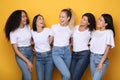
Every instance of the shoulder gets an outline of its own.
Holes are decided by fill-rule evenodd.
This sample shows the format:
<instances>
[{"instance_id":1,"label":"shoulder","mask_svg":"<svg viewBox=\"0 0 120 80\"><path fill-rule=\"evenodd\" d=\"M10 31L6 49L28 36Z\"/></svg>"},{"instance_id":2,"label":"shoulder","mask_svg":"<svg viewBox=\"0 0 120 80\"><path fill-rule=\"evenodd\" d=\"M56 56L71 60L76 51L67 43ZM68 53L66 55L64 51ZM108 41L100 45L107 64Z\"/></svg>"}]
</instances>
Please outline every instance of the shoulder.
<instances>
[{"instance_id":1,"label":"shoulder","mask_svg":"<svg viewBox=\"0 0 120 80\"><path fill-rule=\"evenodd\" d=\"M107 34L108 35L114 35L113 31L109 29L106 30Z\"/></svg>"},{"instance_id":2,"label":"shoulder","mask_svg":"<svg viewBox=\"0 0 120 80\"><path fill-rule=\"evenodd\" d=\"M79 27L79 25L77 25L73 28L76 29L80 28Z\"/></svg>"},{"instance_id":3,"label":"shoulder","mask_svg":"<svg viewBox=\"0 0 120 80\"><path fill-rule=\"evenodd\" d=\"M10 34L10 36L14 36L13 37L17 36L18 32L16 29L15 31L11 31Z\"/></svg>"},{"instance_id":4,"label":"shoulder","mask_svg":"<svg viewBox=\"0 0 120 80\"><path fill-rule=\"evenodd\" d=\"M24 27L30 30L30 25L25 25Z\"/></svg>"},{"instance_id":5,"label":"shoulder","mask_svg":"<svg viewBox=\"0 0 120 80\"><path fill-rule=\"evenodd\" d=\"M113 33L113 31L109 29L105 30L109 33Z\"/></svg>"},{"instance_id":6,"label":"shoulder","mask_svg":"<svg viewBox=\"0 0 120 80\"><path fill-rule=\"evenodd\" d=\"M30 25L25 25L24 27L30 28Z\"/></svg>"},{"instance_id":7,"label":"shoulder","mask_svg":"<svg viewBox=\"0 0 120 80\"><path fill-rule=\"evenodd\" d=\"M55 28L60 26L60 24L56 24L52 25L52 28Z\"/></svg>"},{"instance_id":8,"label":"shoulder","mask_svg":"<svg viewBox=\"0 0 120 80\"><path fill-rule=\"evenodd\" d=\"M79 25L78 25L74 26L74 27L72 31L76 31L79 27Z\"/></svg>"},{"instance_id":9,"label":"shoulder","mask_svg":"<svg viewBox=\"0 0 120 80\"><path fill-rule=\"evenodd\" d=\"M35 31L34 32L32 28L31 33L34 33Z\"/></svg>"},{"instance_id":10,"label":"shoulder","mask_svg":"<svg viewBox=\"0 0 120 80\"><path fill-rule=\"evenodd\" d=\"M95 30L91 32L94 34L100 32L100 30Z\"/></svg>"},{"instance_id":11,"label":"shoulder","mask_svg":"<svg viewBox=\"0 0 120 80\"><path fill-rule=\"evenodd\" d=\"M43 31L48 33L50 30L49 28L44 28L44 30Z\"/></svg>"},{"instance_id":12,"label":"shoulder","mask_svg":"<svg viewBox=\"0 0 120 80\"><path fill-rule=\"evenodd\" d=\"M44 30L49 31L51 29L49 28L44 28Z\"/></svg>"}]
</instances>

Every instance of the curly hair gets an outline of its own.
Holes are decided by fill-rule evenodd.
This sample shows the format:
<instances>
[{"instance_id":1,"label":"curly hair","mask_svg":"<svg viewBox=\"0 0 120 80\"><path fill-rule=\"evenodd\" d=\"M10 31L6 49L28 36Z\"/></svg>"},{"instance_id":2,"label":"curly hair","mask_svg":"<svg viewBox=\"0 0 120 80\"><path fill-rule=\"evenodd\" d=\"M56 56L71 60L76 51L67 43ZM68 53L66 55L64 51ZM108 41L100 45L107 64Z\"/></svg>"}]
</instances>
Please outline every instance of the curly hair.
<instances>
[{"instance_id":1,"label":"curly hair","mask_svg":"<svg viewBox=\"0 0 120 80\"><path fill-rule=\"evenodd\" d=\"M82 17L85 16L88 18L88 22L90 23L88 26L89 30L91 31L96 30L96 23L94 15L91 13L86 13L82 15Z\"/></svg>"},{"instance_id":2,"label":"curly hair","mask_svg":"<svg viewBox=\"0 0 120 80\"><path fill-rule=\"evenodd\" d=\"M5 30L5 35L8 40L10 40L10 33L11 31L15 31L19 26L21 21L22 13L23 11L26 15L27 19L26 23L27 22L26 24L29 24L29 19L27 14L25 10L15 10L8 18L5 25L4 32Z\"/></svg>"}]
</instances>

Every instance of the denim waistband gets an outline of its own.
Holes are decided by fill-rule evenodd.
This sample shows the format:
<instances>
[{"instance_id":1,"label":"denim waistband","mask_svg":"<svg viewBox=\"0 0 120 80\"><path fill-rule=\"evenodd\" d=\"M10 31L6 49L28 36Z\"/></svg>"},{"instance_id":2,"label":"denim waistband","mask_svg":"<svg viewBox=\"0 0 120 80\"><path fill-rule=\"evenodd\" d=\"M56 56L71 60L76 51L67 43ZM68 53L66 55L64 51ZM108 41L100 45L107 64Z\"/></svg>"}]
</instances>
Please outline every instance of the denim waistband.
<instances>
[{"instance_id":1,"label":"denim waistband","mask_svg":"<svg viewBox=\"0 0 120 80\"><path fill-rule=\"evenodd\" d=\"M36 51L37 54L50 54L51 53L51 49L50 51L42 52L38 52Z\"/></svg>"},{"instance_id":2,"label":"denim waistband","mask_svg":"<svg viewBox=\"0 0 120 80\"><path fill-rule=\"evenodd\" d=\"M18 47L19 48L30 48L31 46L32 45L28 46Z\"/></svg>"},{"instance_id":3,"label":"denim waistband","mask_svg":"<svg viewBox=\"0 0 120 80\"><path fill-rule=\"evenodd\" d=\"M82 50L84 51L74 52L73 50L73 53L77 54L78 53L82 53L87 51L90 52L90 50Z\"/></svg>"},{"instance_id":4,"label":"denim waistband","mask_svg":"<svg viewBox=\"0 0 120 80\"><path fill-rule=\"evenodd\" d=\"M105 54L99 54L91 52L91 54L96 55L104 56L103 55Z\"/></svg>"},{"instance_id":5,"label":"denim waistband","mask_svg":"<svg viewBox=\"0 0 120 80\"><path fill-rule=\"evenodd\" d=\"M68 45L66 46L54 46L52 47L61 48L66 48L71 46Z\"/></svg>"}]
</instances>

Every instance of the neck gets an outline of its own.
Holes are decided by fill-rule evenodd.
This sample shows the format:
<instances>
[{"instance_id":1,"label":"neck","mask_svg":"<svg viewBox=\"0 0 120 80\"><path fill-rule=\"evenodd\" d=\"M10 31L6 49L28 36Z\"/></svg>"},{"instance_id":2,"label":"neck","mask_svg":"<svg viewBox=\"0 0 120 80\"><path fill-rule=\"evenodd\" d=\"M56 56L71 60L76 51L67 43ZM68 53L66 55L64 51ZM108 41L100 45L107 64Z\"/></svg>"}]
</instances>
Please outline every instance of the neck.
<instances>
[{"instance_id":1,"label":"neck","mask_svg":"<svg viewBox=\"0 0 120 80\"><path fill-rule=\"evenodd\" d=\"M87 29L89 28L86 26L79 26L79 30L82 31L86 30Z\"/></svg>"},{"instance_id":2,"label":"neck","mask_svg":"<svg viewBox=\"0 0 120 80\"><path fill-rule=\"evenodd\" d=\"M68 24L59 24L64 27L68 26Z\"/></svg>"},{"instance_id":3,"label":"neck","mask_svg":"<svg viewBox=\"0 0 120 80\"><path fill-rule=\"evenodd\" d=\"M37 32L42 32L43 31L43 27L37 27Z\"/></svg>"},{"instance_id":4,"label":"neck","mask_svg":"<svg viewBox=\"0 0 120 80\"><path fill-rule=\"evenodd\" d=\"M20 24L19 28L24 28L24 25Z\"/></svg>"},{"instance_id":5,"label":"neck","mask_svg":"<svg viewBox=\"0 0 120 80\"><path fill-rule=\"evenodd\" d=\"M100 28L101 31L104 31L106 29L104 28Z\"/></svg>"}]
</instances>

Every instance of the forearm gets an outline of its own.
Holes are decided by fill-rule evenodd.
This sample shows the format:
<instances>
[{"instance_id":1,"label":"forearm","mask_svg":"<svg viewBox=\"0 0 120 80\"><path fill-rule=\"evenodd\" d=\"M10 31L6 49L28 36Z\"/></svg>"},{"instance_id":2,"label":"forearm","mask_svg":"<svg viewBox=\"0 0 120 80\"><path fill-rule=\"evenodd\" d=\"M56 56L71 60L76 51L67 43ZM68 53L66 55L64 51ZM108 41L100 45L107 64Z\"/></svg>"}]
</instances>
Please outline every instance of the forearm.
<instances>
[{"instance_id":1,"label":"forearm","mask_svg":"<svg viewBox=\"0 0 120 80\"><path fill-rule=\"evenodd\" d=\"M106 59L107 58L110 51L111 46L108 45L106 48L106 49L102 58L100 62L101 63L103 64Z\"/></svg>"},{"instance_id":2,"label":"forearm","mask_svg":"<svg viewBox=\"0 0 120 80\"><path fill-rule=\"evenodd\" d=\"M49 36L49 43L52 44L53 42L54 37L53 36Z\"/></svg>"},{"instance_id":3,"label":"forearm","mask_svg":"<svg viewBox=\"0 0 120 80\"><path fill-rule=\"evenodd\" d=\"M24 61L27 63L30 62L18 49L16 44L14 44L12 45L14 50L16 54L17 55Z\"/></svg>"}]
</instances>

